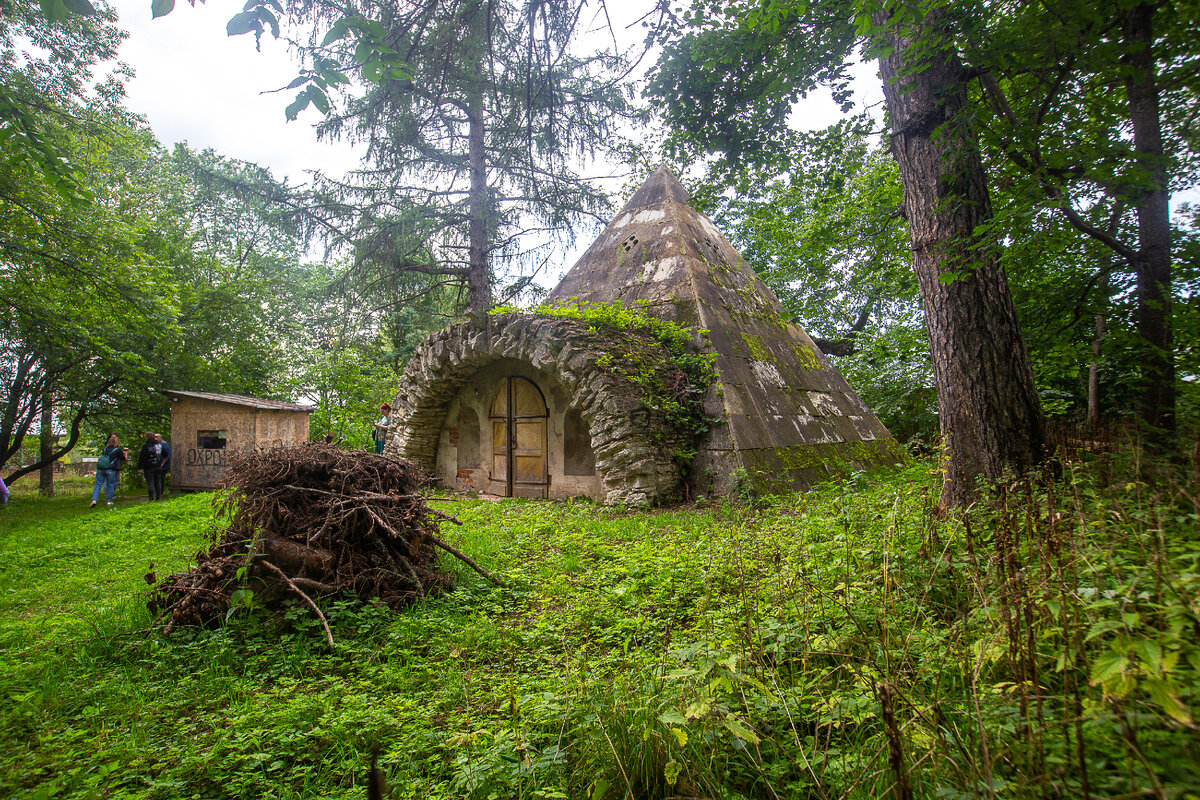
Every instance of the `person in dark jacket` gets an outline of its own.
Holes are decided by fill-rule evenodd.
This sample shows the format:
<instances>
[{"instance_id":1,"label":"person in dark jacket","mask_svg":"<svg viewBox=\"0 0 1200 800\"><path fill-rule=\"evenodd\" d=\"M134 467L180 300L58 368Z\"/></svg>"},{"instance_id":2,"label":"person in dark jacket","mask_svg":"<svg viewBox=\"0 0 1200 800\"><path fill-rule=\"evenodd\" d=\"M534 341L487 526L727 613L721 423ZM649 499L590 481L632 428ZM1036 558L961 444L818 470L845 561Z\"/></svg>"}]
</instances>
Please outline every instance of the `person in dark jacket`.
<instances>
[{"instance_id":1,"label":"person in dark jacket","mask_svg":"<svg viewBox=\"0 0 1200 800\"><path fill-rule=\"evenodd\" d=\"M108 507L113 506L115 493L121 469L127 460L126 451L120 446L119 437L113 433L108 439L97 462L96 474L90 507L94 508L98 501L102 488L106 496Z\"/></svg>"},{"instance_id":2,"label":"person in dark jacket","mask_svg":"<svg viewBox=\"0 0 1200 800\"><path fill-rule=\"evenodd\" d=\"M155 438L156 442L161 445L161 451L162 461L160 467L159 487L160 487L159 497L160 501L165 493L165 478L170 469L172 457L172 450L170 444L164 440L161 434L156 433Z\"/></svg>"},{"instance_id":3,"label":"person in dark jacket","mask_svg":"<svg viewBox=\"0 0 1200 800\"><path fill-rule=\"evenodd\" d=\"M152 432L146 432L139 456L137 466L142 472L146 482L149 501L154 501L160 499L162 492L163 473L161 469L163 461L163 446L161 442L156 440L156 434Z\"/></svg>"}]
</instances>

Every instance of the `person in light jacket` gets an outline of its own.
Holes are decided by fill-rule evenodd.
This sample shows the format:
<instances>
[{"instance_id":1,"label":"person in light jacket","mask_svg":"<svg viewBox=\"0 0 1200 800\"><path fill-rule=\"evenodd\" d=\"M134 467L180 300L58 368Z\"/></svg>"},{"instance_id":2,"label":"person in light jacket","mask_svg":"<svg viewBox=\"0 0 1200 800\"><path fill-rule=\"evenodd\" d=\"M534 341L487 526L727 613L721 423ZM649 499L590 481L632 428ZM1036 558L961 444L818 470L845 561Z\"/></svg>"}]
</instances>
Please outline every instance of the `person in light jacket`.
<instances>
[{"instance_id":1,"label":"person in light jacket","mask_svg":"<svg viewBox=\"0 0 1200 800\"><path fill-rule=\"evenodd\" d=\"M159 499L161 500L165 492L165 479L166 475L170 470L172 458L172 450L170 444L164 440L161 434L155 433L155 441L161 446L161 455L162 459L159 470L160 474L159 479Z\"/></svg>"},{"instance_id":2,"label":"person in light jacket","mask_svg":"<svg viewBox=\"0 0 1200 800\"><path fill-rule=\"evenodd\" d=\"M378 422L374 423L372 436L374 445L374 452L382 455L386 442L387 435L390 425L392 409L390 404L385 402L380 406L381 416Z\"/></svg>"},{"instance_id":3,"label":"person in light jacket","mask_svg":"<svg viewBox=\"0 0 1200 800\"><path fill-rule=\"evenodd\" d=\"M119 437L115 434L111 434L108 439L97 462L96 474L90 507L95 508L103 489L109 507L114 506L114 499L121 469L127 460L127 453L120 445Z\"/></svg>"}]
</instances>

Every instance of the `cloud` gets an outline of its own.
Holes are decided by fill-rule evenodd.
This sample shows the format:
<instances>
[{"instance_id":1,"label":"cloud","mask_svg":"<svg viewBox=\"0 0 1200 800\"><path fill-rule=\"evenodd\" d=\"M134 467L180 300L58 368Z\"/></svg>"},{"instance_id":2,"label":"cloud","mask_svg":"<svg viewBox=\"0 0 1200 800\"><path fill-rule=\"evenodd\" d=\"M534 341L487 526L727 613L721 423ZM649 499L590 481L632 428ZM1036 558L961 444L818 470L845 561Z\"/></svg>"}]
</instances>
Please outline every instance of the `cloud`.
<instances>
[{"instance_id":1,"label":"cloud","mask_svg":"<svg viewBox=\"0 0 1200 800\"><path fill-rule=\"evenodd\" d=\"M226 21L240 9L240 4L219 2L193 5L178 2L172 14L151 20L150 0L112 0L129 37L120 50L120 58L134 69L135 77L128 83L128 108L147 117L152 128L165 147L185 140L195 149L212 148L221 154L268 166L277 177L287 176L295 183L306 179L305 171L318 170L338 176L358 165L356 150L346 143L318 142L312 126L318 114L310 108L289 124L283 113L294 92L265 93L287 85L298 73L298 66L284 44L264 35L260 53L252 35L230 37L225 34Z\"/></svg>"}]
</instances>

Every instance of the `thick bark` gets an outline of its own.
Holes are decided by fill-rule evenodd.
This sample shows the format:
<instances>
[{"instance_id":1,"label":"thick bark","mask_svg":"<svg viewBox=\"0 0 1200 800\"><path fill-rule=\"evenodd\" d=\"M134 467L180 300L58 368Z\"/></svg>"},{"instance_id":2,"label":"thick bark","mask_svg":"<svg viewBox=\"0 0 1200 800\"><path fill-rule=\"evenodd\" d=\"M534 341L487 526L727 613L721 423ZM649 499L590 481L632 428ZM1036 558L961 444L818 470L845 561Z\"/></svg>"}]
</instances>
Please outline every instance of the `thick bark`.
<instances>
[{"instance_id":1,"label":"thick bark","mask_svg":"<svg viewBox=\"0 0 1200 800\"><path fill-rule=\"evenodd\" d=\"M1138 331L1143 346L1140 409L1140 416L1147 429L1146 443L1151 450L1160 450L1168 445L1176 429L1173 342L1170 320L1171 304L1169 197L1167 186L1167 165L1163 150L1153 45L1153 5L1143 3L1130 10L1124 20L1124 37L1130 47L1126 85L1135 151L1143 169L1149 174L1149 187L1136 202L1139 246L1136 262L1137 281Z\"/></svg>"},{"instance_id":2,"label":"thick bark","mask_svg":"<svg viewBox=\"0 0 1200 800\"><path fill-rule=\"evenodd\" d=\"M324 576L330 573L336 565L336 557L332 552L320 548L304 546L294 541L276 536L265 536L260 540L258 547L265 557L292 576L305 576L309 575Z\"/></svg>"},{"instance_id":3,"label":"thick bark","mask_svg":"<svg viewBox=\"0 0 1200 800\"><path fill-rule=\"evenodd\" d=\"M877 27L890 31L889 51L879 61L892 134L892 148L905 190L904 201L930 344L946 457L942 505L962 505L974 499L976 477L999 478L1008 470L1023 472L1043 459L1046 442L1043 417L1032 375L1031 365L995 244L976 233L991 217L990 201L976 137L967 122L965 73L940 22L941 11L929 11L918 29L896 34L886 13L875 15Z\"/></svg>"},{"instance_id":4,"label":"thick bark","mask_svg":"<svg viewBox=\"0 0 1200 800\"><path fill-rule=\"evenodd\" d=\"M491 307L490 284L490 272L488 262L488 228L486 216L487 212L487 181L485 157L485 127L483 119L482 100L477 95L469 104L469 163L470 177L469 200L469 261L467 277L468 295L468 311L476 313L485 312Z\"/></svg>"},{"instance_id":5,"label":"thick bark","mask_svg":"<svg viewBox=\"0 0 1200 800\"><path fill-rule=\"evenodd\" d=\"M52 448L53 410L53 403L52 398L48 393L42 395L39 437L39 462L41 466L39 473L39 492L43 497L54 497Z\"/></svg>"}]
</instances>

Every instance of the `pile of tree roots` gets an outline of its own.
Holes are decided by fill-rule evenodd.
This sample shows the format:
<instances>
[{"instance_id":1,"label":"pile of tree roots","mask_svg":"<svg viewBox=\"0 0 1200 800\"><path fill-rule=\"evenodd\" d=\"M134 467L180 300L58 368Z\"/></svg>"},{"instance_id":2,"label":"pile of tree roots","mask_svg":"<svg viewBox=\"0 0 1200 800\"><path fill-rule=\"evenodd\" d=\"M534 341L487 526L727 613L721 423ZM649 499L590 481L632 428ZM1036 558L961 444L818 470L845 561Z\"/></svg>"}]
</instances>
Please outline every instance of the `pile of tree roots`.
<instances>
[{"instance_id":1,"label":"pile of tree roots","mask_svg":"<svg viewBox=\"0 0 1200 800\"><path fill-rule=\"evenodd\" d=\"M420 490L427 479L412 463L360 451L343 451L332 445L313 445L230 456L223 479L224 492L214 503L226 526L213 529L210 548L197 554L194 569L167 577L152 590L149 606L168 633L179 625L202 625L225 618L235 603L251 596L255 605L280 606L290 597L307 604L323 623L330 643L333 637L314 597L351 596L365 602L382 602L394 609L453 588L451 579L438 569L438 550L449 553L498 584L472 560L439 538L438 519L457 520L430 508Z\"/></svg>"}]
</instances>

